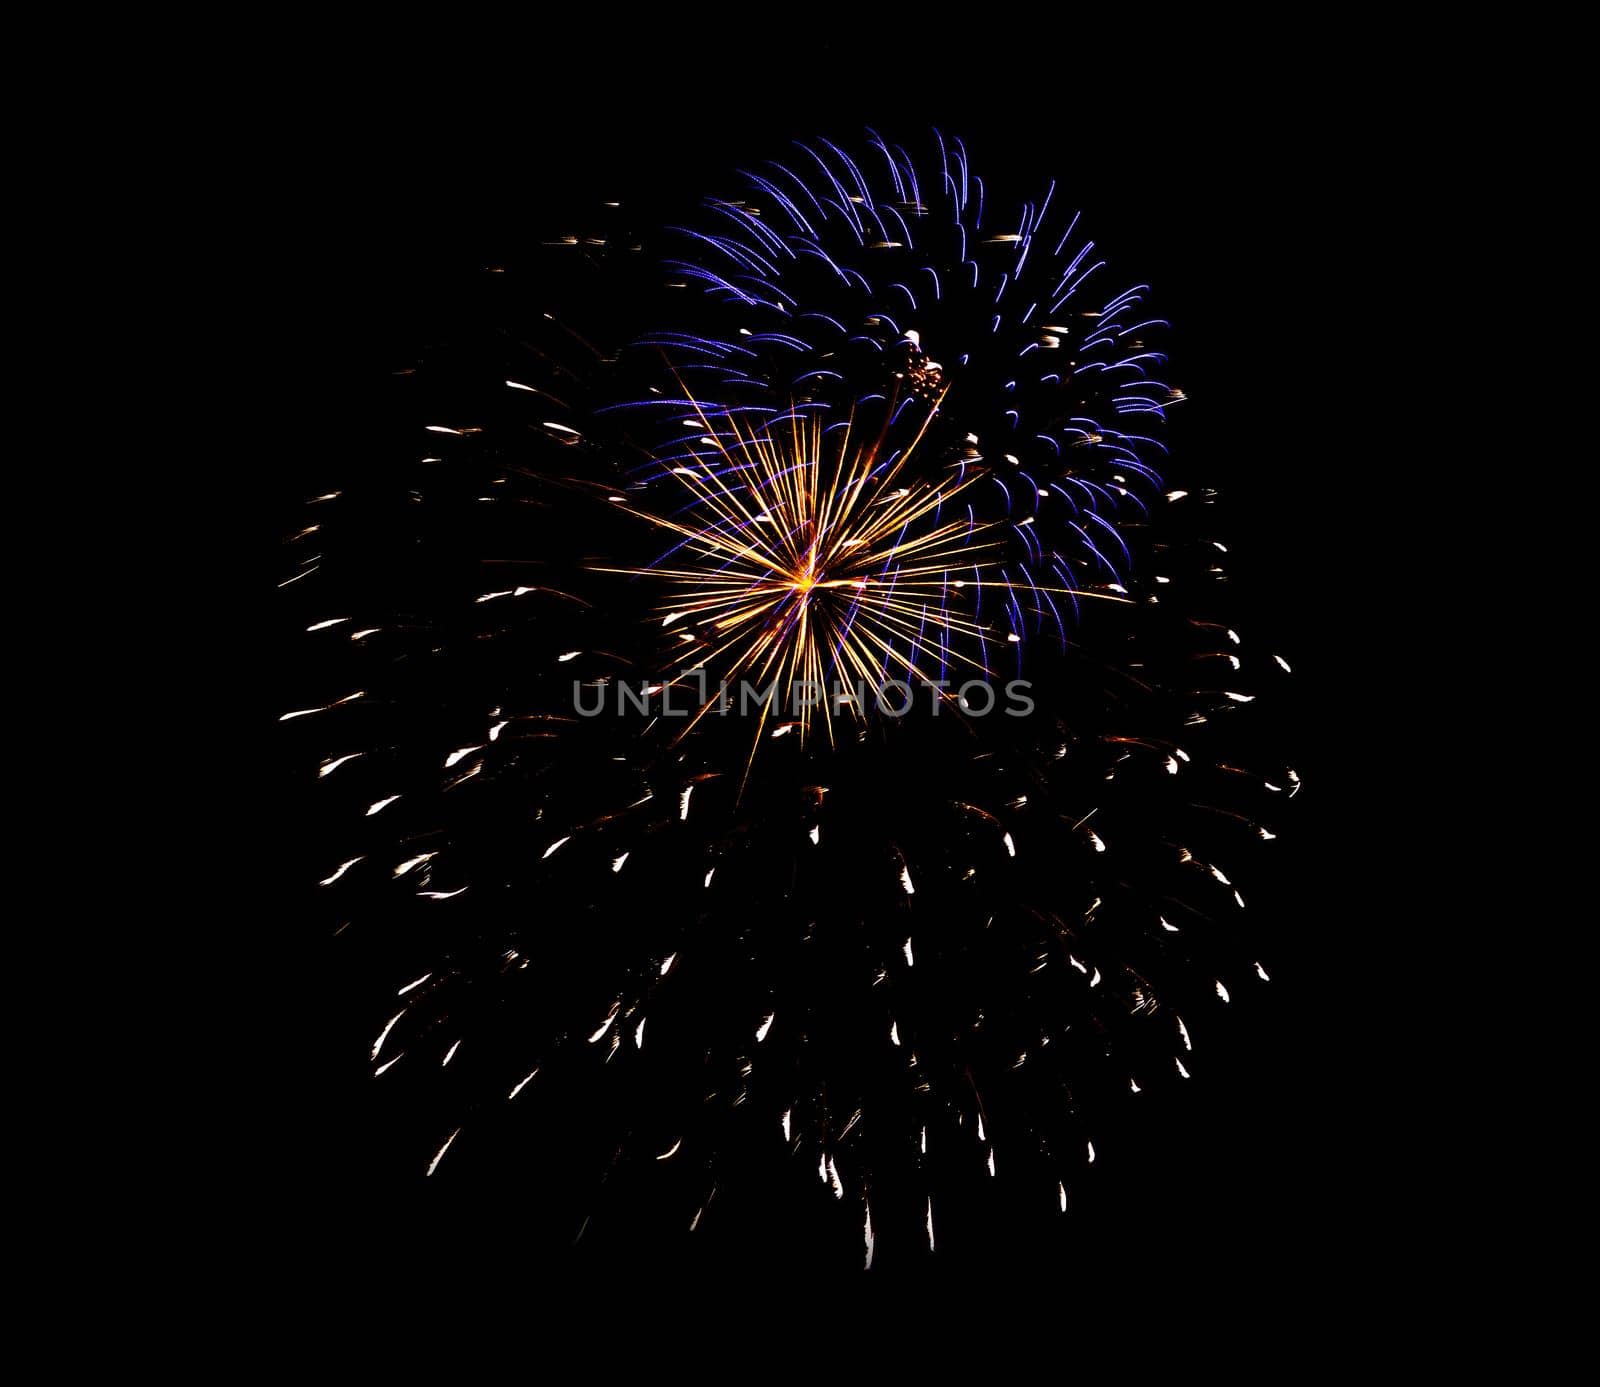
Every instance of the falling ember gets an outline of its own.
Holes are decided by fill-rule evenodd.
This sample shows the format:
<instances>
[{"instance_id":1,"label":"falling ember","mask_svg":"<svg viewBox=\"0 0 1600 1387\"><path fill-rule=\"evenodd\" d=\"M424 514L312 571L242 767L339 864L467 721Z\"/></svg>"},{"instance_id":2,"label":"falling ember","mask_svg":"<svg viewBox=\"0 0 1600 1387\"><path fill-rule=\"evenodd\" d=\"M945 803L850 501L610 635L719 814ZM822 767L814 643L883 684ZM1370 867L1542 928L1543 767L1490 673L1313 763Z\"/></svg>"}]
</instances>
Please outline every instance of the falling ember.
<instances>
[{"instance_id":1,"label":"falling ember","mask_svg":"<svg viewBox=\"0 0 1600 1387\"><path fill-rule=\"evenodd\" d=\"M435 1155L427 1168L426 1175L431 1177L451 1145L462 1130L458 1127L448 1137Z\"/></svg>"},{"instance_id":2,"label":"falling ember","mask_svg":"<svg viewBox=\"0 0 1600 1387\"><path fill-rule=\"evenodd\" d=\"M387 1023L378 1036L372 1047L369 1058L375 1061L384 1042L396 1024L406 1012L402 1009Z\"/></svg>"},{"instance_id":3,"label":"falling ember","mask_svg":"<svg viewBox=\"0 0 1600 1387\"><path fill-rule=\"evenodd\" d=\"M340 879L350 868L364 858L358 856L343 863L328 877L322 880L318 884L324 886L332 885Z\"/></svg>"}]
</instances>

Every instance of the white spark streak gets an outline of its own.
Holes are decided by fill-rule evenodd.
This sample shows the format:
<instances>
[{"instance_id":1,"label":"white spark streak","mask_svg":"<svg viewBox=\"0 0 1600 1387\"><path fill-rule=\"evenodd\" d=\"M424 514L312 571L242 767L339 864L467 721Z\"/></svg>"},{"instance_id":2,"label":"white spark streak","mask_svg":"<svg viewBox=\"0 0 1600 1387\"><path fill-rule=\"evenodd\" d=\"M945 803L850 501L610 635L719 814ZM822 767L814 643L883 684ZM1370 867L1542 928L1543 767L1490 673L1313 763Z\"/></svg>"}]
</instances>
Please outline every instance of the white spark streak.
<instances>
[{"instance_id":1,"label":"white spark streak","mask_svg":"<svg viewBox=\"0 0 1600 1387\"><path fill-rule=\"evenodd\" d=\"M397 1022L406 1013L403 1007L386 1025L379 1034L368 1057L372 1060L376 1060L383 1044Z\"/></svg>"},{"instance_id":2,"label":"white spark streak","mask_svg":"<svg viewBox=\"0 0 1600 1387\"><path fill-rule=\"evenodd\" d=\"M1269 981L1271 980L1259 961L1254 964L1258 977L1263 981Z\"/></svg>"},{"instance_id":3,"label":"white spark streak","mask_svg":"<svg viewBox=\"0 0 1600 1387\"><path fill-rule=\"evenodd\" d=\"M443 764L446 769L451 768L473 752L483 749L483 744L477 744L458 749L449 754Z\"/></svg>"},{"instance_id":4,"label":"white spark streak","mask_svg":"<svg viewBox=\"0 0 1600 1387\"><path fill-rule=\"evenodd\" d=\"M620 1009L620 1001L613 1004L605 1019L592 1035L588 1039L588 1043L596 1043L606 1034Z\"/></svg>"},{"instance_id":5,"label":"white spark streak","mask_svg":"<svg viewBox=\"0 0 1600 1387\"><path fill-rule=\"evenodd\" d=\"M366 754L359 752L347 755L323 762L318 773L319 778L325 777L342 765Z\"/></svg>"},{"instance_id":6,"label":"white spark streak","mask_svg":"<svg viewBox=\"0 0 1600 1387\"><path fill-rule=\"evenodd\" d=\"M684 788L680 795L680 821L686 820L688 816L690 799L694 787L692 784Z\"/></svg>"},{"instance_id":7,"label":"white spark streak","mask_svg":"<svg viewBox=\"0 0 1600 1387\"><path fill-rule=\"evenodd\" d=\"M991 1147L988 1154L987 1165L989 1174L992 1178L996 1175L995 1158L994 1152Z\"/></svg>"},{"instance_id":8,"label":"white spark streak","mask_svg":"<svg viewBox=\"0 0 1600 1387\"><path fill-rule=\"evenodd\" d=\"M929 1252L935 1251L935 1244L931 1200L931 1196L927 1202L926 1228L928 1240Z\"/></svg>"},{"instance_id":9,"label":"white spark streak","mask_svg":"<svg viewBox=\"0 0 1600 1387\"><path fill-rule=\"evenodd\" d=\"M427 1168L426 1176L430 1176L434 1173L443 1157L461 1130L458 1126L445 1141Z\"/></svg>"},{"instance_id":10,"label":"white spark streak","mask_svg":"<svg viewBox=\"0 0 1600 1387\"><path fill-rule=\"evenodd\" d=\"M612 873L620 873L630 853L626 851L613 860L611 866Z\"/></svg>"},{"instance_id":11,"label":"white spark streak","mask_svg":"<svg viewBox=\"0 0 1600 1387\"><path fill-rule=\"evenodd\" d=\"M869 1204L864 1203L865 1211L864 1239L865 1243L865 1261L864 1270L870 1270L872 1265L875 1243Z\"/></svg>"},{"instance_id":12,"label":"white spark streak","mask_svg":"<svg viewBox=\"0 0 1600 1387\"><path fill-rule=\"evenodd\" d=\"M1058 1182L1058 1191L1060 1212L1065 1213L1067 1209L1067 1193L1063 1182Z\"/></svg>"},{"instance_id":13,"label":"white spark streak","mask_svg":"<svg viewBox=\"0 0 1600 1387\"><path fill-rule=\"evenodd\" d=\"M791 1139L791 1121L792 1109L786 1109L781 1116L781 1125L786 1143Z\"/></svg>"},{"instance_id":14,"label":"white spark streak","mask_svg":"<svg viewBox=\"0 0 1600 1387\"><path fill-rule=\"evenodd\" d=\"M844 1189L833 1158L830 1156L827 1161L828 1172L836 1199L842 1200L844 1196Z\"/></svg>"},{"instance_id":15,"label":"white spark streak","mask_svg":"<svg viewBox=\"0 0 1600 1387\"><path fill-rule=\"evenodd\" d=\"M909 936L905 941L903 947L903 951L908 967L914 966L914 961L912 940Z\"/></svg>"},{"instance_id":16,"label":"white spark streak","mask_svg":"<svg viewBox=\"0 0 1600 1387\"><path fill-rule=\"evenodd\" d=\"M1094 1163L1096 1156L1095 1150L1092 1141L1086 1142L1087 1150L1087 1160L1090 1164Z\"/></svg>"},{"instance_id":17,"label":"white spark streak","mask_svg":"<svg viewBox=\"0 0 1600 1387\"><path fill-rule=\"evenodd\" d=\"M557 840L550 845L542 855L542 859L547 859L562 846L569 841L572 835L568 835Z\"/></svg>"},{"instance_id":18,"label":"white spark streak","mask_svg":"<svg viewBox=\"0 0 1600 1387\"><path fill-rule=\"evenodd\" d=\"M1291 673L1292 671L1288 663L1280 655L1274 655L1273 657L1276 663L1287 673Z\"/></svg>"},{"instance_id":19,"label":"white spark streak","mask_svg":"<svg viewBox=\"0 0 1600 1387\"><path fill-rule=\"evenodd\" d=\"M660 976L665 976L672 966L676 958L675 952L665 959L660 967Z\"/></svg>"},{"instance_id":20,"label":"white spark streak","mask_svg":"<svg viewBox=\"0 0 1600 1387\"><path fill-rule=\"evenodd\" d=\"M1016 855L1016 849L1011 834L1008 832L1003 835L1003 841L1009 855L1014 858Z\"/></svg>"},{"instance_id":21,"label":"white spark streak","mask_svg":"<svg viewBox=\"0 0 1600 1387\"><path fill-rule=\"evenodd\" d=\"M1175 1064L1181 1077L1188 1079L1191 1077L1181 1060L1175 1057Z\"/></svg>"},{"instance_id":22,"label":"white spark streak","mask_svg":"<svg viewBox=\"0 0 1600 1387\"><path fill-rule=\"evenodd\" d=\"M646 1022L647 1018L642 1018L637 1026L635 1034L635 1043L636 1049L642 1049L643 1040Z\"/></svg>"},{"instance_id":23,"label":"white spark streak","mask_svg":"<svg viewBox=\"0 0 1600 1387\"><path fill-rule=\"evenodd\" d=\"M454 891L449 892L429 891L418 892L417 895L421 898L435 900L441 900L450 899L466 892L469 888L464 886Z\"/></svg>"},{"instance_id":24,"label":"white spark streak","mask_svg":"<svg viewBox=\"0 0 1600 1387\"><path fill-rule=\"evenodd\" d=\"M514 1100L517 1096L536 1075L539 1071L537 1066L523 1079L516 1084L510 1092L508 1096L508 1101Z\"/></svg>"},{"instance_id":25,"label":"white spark streak","mask_svg":"<svg viewBox=\"0 0 1600 1387\"><path fill-rule=\"evenodd\" d=\"M319 882L319 885L327 886L336 882L354 865L364 859L359 856L345 862L337 868L333 874Z\"/></svg>"},{"instance_id":26,"label":"white spark streak","mask_svg":"<svg viewBox=\"0 0 1600 1387\"><path fill-rule=\"evenodd\" d=\"M682 1147L683 1139L680 1137L668 1151L656 1157L656 1161L665 1161L675 1154Z\"/></svg>"},{"instance_id":27,"label":"white spark streak","mask_svg":"<svg viewBox=\"0 0 1600 1387\"><path fill-rule=\"evenodd\" d=\"M985 1122L981 1113L979 1113L977 1121L977 1132L978 1140L981 1142L986 1140Z\"/></svg>"},{"instance_id":28,"label":"white spark streak","mask_svg":"<svg viewBox=\"0 0 1600 1387\"><path fill-rule=\"evenodd\" d=\"M306 627L307 632L313 632L331 627L352 620L348 617L342 617L325 620Z\"/></svg>"},{"instance_id":29,"label":"white spark streak","mask_svg":"<svg viewBox=\"0 0 1600 1387\"><path fill-rule=\"evenodd\" d=\"M509 719L495 724L490 728L488 735L490 743L497 741L501 732L508 724Z\"/></svg>"},{"instance_id":30,"label":"white spark streak","mask_svg":"<svg viewBox=\"0 0 1600 1387\"><path fill-rule=\"evenodd\" d=\"M901 1043L898 1031L897 1022L892 1022L890 1029L890 1037L892 1044L898 1047Z\"/></svg>"},{"instance_id":31,"label":"white spark streak","mask_svg":"<svg viewBox=\"0 0 1600 1387\"><path fill-rule=\"evenodd\" d=\"M445 1055L441 1063L441 1067L447 1066L461 1045L459 1038L449 1049Z\"/></svg>"},{"instance_id":32,"label":"white spark streak","mask_svg":"<svg viewBox=\"0 0 1600 1387\"><path fill-rule=\"evenodd\" d=\"M1091 830L1088 835L1097 853L1101 853L1105 852L1106 848L1104 843L1095 832Z\"/></svg>"},{"instance_id":33,"label":"white spark streak","mask_svg":"<svg viewBox=\"0 0 1600 1387\"><path fill-rule=\"evenodd\" d=\"M434 975L431 971L426 973L414 981L404 986L398 991L397 995L402 996L419 986Z\"/></svg>"},{"instance_id":34,"label":"white spark streak","mask_svg":"<svg viewBox=\"0 0 1600 1387\"><path fill-rule=\"evenodd\" d=\"M583 652L576 650L562 653L558 658L558 663L563 663L570 662Z\"/></svg>"},{"instance_id":35,"label":"white spark streak","mask_svg":"<svg viewBox=\"0 0 1600 1387\"><path fill-rule=\"evenodd\" d=\"M1229 691L1224 691L1227 698L1236 702L1245 703L1254 701L1255 696Z\"/></svg>"},{"instance_id":36,"label":"white spark streak","mask_svg":"<svg viewBox=\"0 0 1600 1387\"><path fill-rule=\"evenodd\" d=\"M422 854L407 860L398 865L394 870L392 876L397 878L418 866L430 860L438 855L437 851Z\"/></svg>"},{"instance_id":37,"label":"white spark streak","mask_svg":"<svg viewBox=\"0 0 1600 1387\"><path fill-rule=\"evenodd\" d=\"M908 896L914 894L914 888L908 866L903 866L900 876L900 880L904 890Z\"/></svg>"},{"instance_id":38,"label":"white spark streak","mask_svg":"<svg viewBox=\"0 0 1600 1387\"><path fill-rule=\"evenodd\" d=\"M819 844L820 838L820 826L813 826L809 832L808 836L813 844Z\"/></svg>"},{"instance_id":39,"label":"white spark streak","mask_svg":"<svg viewBox=\"0 0 1600 1387\"><path fill-rule=\"evenodd\" d=\"M775 1020L775 1012L768 1014L755 1033L755 1037L758 1044L764 1042Z\"/></svg>"},{"instance_id":40,"label":"white spark streak","mask_svg":"<svg viewBox=\"0 0 1600 1387\"><path fill-rule=\"evenodd\" d=\"M397 794L380 800L372 804L366 811L365 816L370 817L376 814L389 805L396 801L401 796Z\"/></svg>"},{"instance_id":41,"label":"white spark streak","mask_svg":"<svg viewBox=\"0 0 1600 1387\"><path fill-rule=\"evenodd\" d=\"M1177 1019L1177 1027L1185 1049L1192 1052L1193 1048L1192 1042L1186 1026L1181 1017Z\"/></svg>"},{"instance_id":42,"label":"white spark streak","mask_svg":"<svg viewBox=\"0 0 1600 1387\"><path fill-rule=\"evenodd\" d=\"M716 869L715 866L706 872L703 881L703 888L708 889L710 885Z\"/></svg>"}]
</instances>

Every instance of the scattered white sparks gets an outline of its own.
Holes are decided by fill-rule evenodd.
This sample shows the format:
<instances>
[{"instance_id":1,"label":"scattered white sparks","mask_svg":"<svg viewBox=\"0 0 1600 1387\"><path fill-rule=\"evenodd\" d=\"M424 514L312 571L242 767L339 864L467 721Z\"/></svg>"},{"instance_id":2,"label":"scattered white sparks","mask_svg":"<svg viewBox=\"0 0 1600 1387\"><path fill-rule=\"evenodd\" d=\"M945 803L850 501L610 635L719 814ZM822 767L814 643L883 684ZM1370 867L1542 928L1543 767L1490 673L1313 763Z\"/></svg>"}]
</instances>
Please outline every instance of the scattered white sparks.
<instances>
[{"instance_id":1,"label":"scattered white sparks","mask_svg":"<svg viewBox=\"0 0 1600 1387\"><path fill-rule=\"evenodd\" d=\"M460 1130L458 1126L445 1141L427 1168L426 1176L430 1176L434 1173L443 1157L459 1134Z\"/></svg>"}]
</instances>

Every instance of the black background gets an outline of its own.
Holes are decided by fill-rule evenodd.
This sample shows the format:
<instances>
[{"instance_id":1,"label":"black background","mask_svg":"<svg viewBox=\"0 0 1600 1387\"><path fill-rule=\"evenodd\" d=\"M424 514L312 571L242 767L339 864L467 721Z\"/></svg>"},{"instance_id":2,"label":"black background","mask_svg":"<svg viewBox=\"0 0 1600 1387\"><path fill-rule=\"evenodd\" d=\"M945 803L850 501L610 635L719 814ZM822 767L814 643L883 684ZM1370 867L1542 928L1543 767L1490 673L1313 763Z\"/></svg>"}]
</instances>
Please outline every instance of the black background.
<instances>
[{"instance_id":1,"label":"black background","mask_svg":"<svg viewBox=\"0 0 1600 1387\"><path fill-rule=\"evenodd\" d=\"M688 40L545 46L474 75L455 52L388 65L355 89L320 83L285 100L285 138L266 142L281 195L262 189L259 243L295 283L280 379L303 425L287 435L268 490L273 535L291 530L298 506L381 432L384 381L436 343L474 331L475 280L603 198L671 209L800 136L854 139L866 123L892 137L935 125L962 138L987 178L1015 189L1055 176L1123 268L1152 284L1171 331L1172 377L1190 396L1173 433L1186 475L1223 491L1240 625L1267 632L1295 667L1295 694L1278 711L1288 756L1304 780L1272 896L1282 932L1274 999L1186 1099L1157 1112L1079 1216L1055 1225L998 1227L968 1265L1172 1281L1203 1275L1305 1301L1338 1291L1342 1267L1377 1240L1407 1256L1410 1234L1392 1215L1400 1169L1379 1055L1399 1043L1385 1028L1391 982L1368 961L1379 939L1406 926L1375 903L1362 863L1367 729L1352 708L1351 567L1375 541L1352 513L1349 455L1375 416L1370 365L1356 349L1362 270L1354 225L1387 198L1352 141L1348 106L1329 87L1241 61L1178 81L1125 56L1107 64L1053 35L1025 58L1014 41L843 37L759 49L760 59ZM304 775L289 766L274 780L285 869L269 891L263 955L295 981L275 997L266 1082L246 1116L236 1207L267 1216L258 1237L327 1266L451 1267L451 1274L601 1254L551 1249L505 1191L447 1189L405 1176L363 1114L364 1057L338 1052L352 1035L319 931L307 921L302 867L328 854L292 826ZM279 708L295 707L296 646L281 625Z\"/></svg>"}]
</instances>

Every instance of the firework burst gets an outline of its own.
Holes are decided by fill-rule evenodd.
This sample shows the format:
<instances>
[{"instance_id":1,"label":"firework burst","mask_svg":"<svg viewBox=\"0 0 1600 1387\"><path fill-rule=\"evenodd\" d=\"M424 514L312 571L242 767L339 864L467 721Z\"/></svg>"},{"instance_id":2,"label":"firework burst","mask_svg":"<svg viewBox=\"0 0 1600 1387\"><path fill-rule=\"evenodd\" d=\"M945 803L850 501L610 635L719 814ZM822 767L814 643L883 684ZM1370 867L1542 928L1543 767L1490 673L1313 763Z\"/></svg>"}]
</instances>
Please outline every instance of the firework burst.
<instances>
[{"instance_id":1,"label":"firework burst","mask_svg":"<svg viewBox=\"0 0 1600 1387\"><path fill-rule=\"evenodd\" d=\"M429 404L418 463L365 488L322 492L285 588L312 640L333 645L318 693L285 715L340 848L316 878L367 981L373 1079L430 1132L417 1171L525 1183L568 1211L562 1241L657 1210L674 1230L704 1237L762 1181L795 1185L816 1235L869 1260L891 1247L943 1247L980 1190L1012 1181L1039 1218L1057 1217L1114 1144L1118 1107L1203 1075L1215 1018L1271 972L1251 928L1237 861L1275 836L1276 810L1300 785L1286 766L1253 772L1240 720L1287 663L1245 644L1222 611L1225 551L1209 534L1210 493L1164 487L1156 429L1179 392L1156 378L1142 287L1091 294L1101 262L1050 189L1006 211L943 139L929 168L874 137L875 170L828 144L748 176L747 197L714 201L666 257L667 295L697 290L670 324L601 351L549 318L527 348ZM836 677L932 687L931 716L867 719L858 704L806 700L792 722L725 716L704 681L823 686ZM695 684L688 717L580 717L575 692L629 680L652 693ZM1039 707L1031 717L967 717L950 684L1026 671Z\"/></svg>"}]
</instances>

